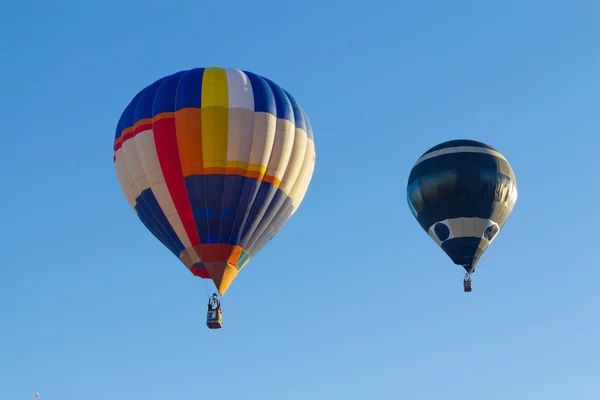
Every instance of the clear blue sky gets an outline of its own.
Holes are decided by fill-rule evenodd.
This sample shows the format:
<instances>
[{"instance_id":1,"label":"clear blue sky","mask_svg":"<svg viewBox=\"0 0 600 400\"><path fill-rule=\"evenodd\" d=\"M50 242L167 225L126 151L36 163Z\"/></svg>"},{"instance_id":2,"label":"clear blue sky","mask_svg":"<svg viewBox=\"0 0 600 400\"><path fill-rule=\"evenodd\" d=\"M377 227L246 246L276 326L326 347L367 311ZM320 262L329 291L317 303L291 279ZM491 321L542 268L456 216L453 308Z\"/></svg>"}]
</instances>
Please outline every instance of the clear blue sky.
<instances>
[{"instance_id":1,"label":"clear blue sky","mask_svg":"<svg viewBox=\"0 0 600 400\"><path fill-rule=\"evenodd\" d=\"M600 4L589 1L390 1L182 1L130 0L97 2L14 0L0 5L0 92L2 196L0 242L0 400L30 399L39 390L43 400L175 400L192 399L273 400L470 399L503 400L597 400L600 396L600 315L597 227L600 222L598 165L600 88ZM205 326L206 288L143 227L130 209L118 183L112 161L113 132L121 112L135 93L153 80L177 70L212 65L245 69L267 76L292 93L308 113L316 136L317 168L303 205L279 235L242 271L223 300L225 329L210 332ZM497 148L508 158L517 176L519 198L510 220L479 263L472 294L462 293L462 273L421 229L406 205L406 181L412 165L423 152L441 141L462 138L481 140ZM293 252L295 260L279 262Z\"/></svg>"}]
</instances>

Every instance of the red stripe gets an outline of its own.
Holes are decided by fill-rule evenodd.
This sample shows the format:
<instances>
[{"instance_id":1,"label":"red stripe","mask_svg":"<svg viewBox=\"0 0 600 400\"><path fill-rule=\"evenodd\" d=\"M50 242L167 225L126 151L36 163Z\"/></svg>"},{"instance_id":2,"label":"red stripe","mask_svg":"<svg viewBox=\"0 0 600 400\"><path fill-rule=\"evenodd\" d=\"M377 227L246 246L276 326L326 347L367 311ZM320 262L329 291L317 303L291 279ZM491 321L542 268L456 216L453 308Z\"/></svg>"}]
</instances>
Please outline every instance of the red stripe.
<instances>
[{"instance_id":1,"label":"red stripe","mask_svg":"<svg viewBox=\"0 0 600 400\"><path fill-rule=\"evenodd\" d=\"M153 122L154 139L158 157L165 180L168 189L176 209L182 221L185 230L190 240L192 246L200 245L200 241L193 215L185 183L180 161L176 133L176 124L174 118L162 118Z\"/></svg>"},{"instance_id":2,"label":"red stripe","mask_svg":"<svg viewBox=\"0 0 600 400\"><path fill-rule=\"evenodd\" d=\"M122 143L123 143L128 140L134 136L134 134L133 130L129 130L128 132L123 135L122 136Z\"/></svg>"},{"instance_id":3,"label":"red stripe","mask_svg":"<svg viewBox=\"0 0 600 400\"><path fill-rule=\"evenodd\" d=\"M130 129L126 134L121 136L120 139L119 143L114 146L115 151L121 148L124 142L131 139L139 134L139 133L152 129L153 125L152 123L147 123L149 124L144 124L140 125L134 129ZM115 142L116 144L116 139Z\"/></svg>"},{"instance_id":4,"label":"red stripe","mask_svg":"<svg viewBox=\"0 0 600 400\"><path fill-rule=\"evenodd\" d=\"M135 136L139 133L144 131L152 129L153 125L152 123L148 123L146 124L142 124L136 127L135 128L133 131L133 136Z\"/></svg>"}]
</instances>

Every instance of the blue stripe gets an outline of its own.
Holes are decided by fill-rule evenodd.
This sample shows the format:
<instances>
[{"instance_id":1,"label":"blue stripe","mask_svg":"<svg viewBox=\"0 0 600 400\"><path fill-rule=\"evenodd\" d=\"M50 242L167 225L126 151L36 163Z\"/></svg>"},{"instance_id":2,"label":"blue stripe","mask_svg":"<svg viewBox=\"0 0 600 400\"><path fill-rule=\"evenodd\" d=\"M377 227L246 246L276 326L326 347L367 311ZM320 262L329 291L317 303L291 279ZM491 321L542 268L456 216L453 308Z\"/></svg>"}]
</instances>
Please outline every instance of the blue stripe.
<instances>
[{"instance_id":1,"label":"blue stripe","mask_svg":"<svg viewBox=\"0 0 600 400\"><path fill-rule=\"evenodd\" d=\"M139 101L142 92L139 92L132 100L125 109L122 114L118 122L116 130L115 139L119 138L122 134L123 130L134 125L134 112L135 108Z\"/></svg>"},{"instance_id":2,"label":"blue stripe","mask_svg":"<svg viewBox=\"0 0 600 400\"><path fill-rule=\"evenodd\" d=\"M247 248L268 208L274 198L278 188L273 184L262 180L255 199L251 207L246 212L248 216L247 219L242 227L243 230L240 242L240 246L243 248Z\"/></svg>"},{"instance_id":3,"label":"blue stripe","mask_svg":"<svg viewBox=\"0 0 600 400\"><path fill-rule=\"evenodd\" d=\"M205 69L203 68L196 68L184 73L179 83L179 89L177 93L176 104L176 110L180 110L186 108L201 108L202 94L202 82Z\"/></svg>"},{"instance_id":4,"label":"blue stripe","mask_svg":"<svg viewBox=\"0 0 600 400\"><path fill-rule=\"evenodd\" d=\"M214 208L210 208L206 209L203 208L199 209L193 210L193 214L195 218L203 218L212 217L216 214Z\"/></svg>"},{"instance_id":5,"label":"blue stripe","mask_svg":"<svg viewBox=\"0 0 600 400\"><path fill-rule=\"evenodd\" d=\"M292 216L293 206L291 198L286 196L284 200L283 204L276 214L273 220L269 224L264 232L257 240L253 248L248 250L251 255L253 256L259 252L270 240L278 234Z\"/></svg>"},{"instance_id":6,"label":"blue stripe","mask_svg":"<svg viewBox=\"0 0 600 400\"><path fill-rule=\"evenodd\" d=\"M202 242L205 241L201 238L210 236L209 229L209 222L207 217L203 217L202 214L203 210L212 209L220 213L219 209L215 210L215 206L211 200L210 207L207 201L205 180L205 176L200 176L196 175L194 176L188 176L184 178L189 199L197 231Z\"/></svg>"},{"instance_id":7,"label":"blue stripe","mask_svg":"<svg viewBox=\"0 0 600 400\"><path fill-rule=\"evenodd\" d=\"M245 197L246 192L243 193L244 184L247 178L236 175L228 175L225 179L225 185L223 195L221 216L223 216L221 226L221 238L222 242L234 245L237 244L237 232L241 219L238 221L238 216L240 199Z\"/></svg>"},{"instance_id":8,"label":"blue stripe","mask_svg":"<svg viewBox=\"0 0 600 400\"><path fill-rule=\"evenodd\" d=\"M168 243L165 237L161 231L157 229L155 224L151 221L148 215L137 207L135 207L138 217L151 234L161 242L170 252L174 254L173 248L170 243Z\"/></svg>"},{"instance_id":9,"label":"blue stripe","mask_svg":"<svg viewBox=\"0 0 600 400\"><path fill-rule=\"evenodd\" d=\"M273 184L255 179L236 175L194 175L185 178L194 217L199 235L203 243L221 243L241 246L253 254L268 242L267 238L270 233L278 231L279 225L283 226L291 214L291 201L288 208L284 205L287 195ZM222 184L223 190L217 190L223 197L211 196L211 190L204 190ZM253 244L256 248L254 253L249 249ZM258 237L264 235L264 240ZM209 194L207 199L205 192Z\"/></svg>"},{"instance_id":10,"label":"blue stripe","mask_svg":"<svg viewBox=\"0 0 600 400\"><path fill-rule=\"evenodd\" d=\"M245 178L243 184L239 199L237 203L237 210L232 233L235 238L232 244L241 245L244 231L250 215L250 211L257 197L258 192L262 182L254 178Z\"/></svg>"},{"instance_id":11,"label":"blue stripe","mask_svg":"<svg viewBox=\"0 0 600 400\"><path fill-rule=\"evenodd\" d=\"M312 126L308 117L304 111L303 109L304 118L306 123L307 131L306 129L307 134L307 137L314 142L314 135L313 133Z\"/></svg>"},{"instance_id":12,"label":"blue stripe","mask_svg":"<svg viewBox=\"0 0 600 400\"><path fill-rule=\"evenodd\" d=\"M306 131L306 126L305 115L299 104L297 103L295 99L289 92L285 91L286 94L292 106L294 114L295 124L296 128L302 129Z\"/></svg>"},{"instance_id":13,"label":"blue stripe","mask_svg":"<svg viewBox=\"0 0 600 400\"><path fill-rule=\"evenodd\" d=\"M148 228L154 236L158 238L171 252L177 256L184 250L184 246L176 234L161 208L154 194L151 189L145 189L136 199L136 205L135 207L139 217Z\"/></svg>"},{"instance_id":14,"label":"blue stripe","mask_svg":"<svg viewBox=\"0 0 600 400\"><path fill-rule=\"evenodd\" d=\"M206 189L207 203L207 207L214 209L214 215L212 218L208 218L210 237L216 237L216 243L220 243L223 202L223 195L225 188L225 181L226 175L216 174L204 176L204 184Z\"/></svg>"},{"instance_id":15,"label":"blue stripe","mask_svg":"<svg viewBox=\"0 0 600 400\"><path fill-rule=\"evenodd\" d=\"M150 189L145 189L140 195L148 210L153 216L159 229L163 231L167 241L172 244L172 249L177 256L184 250L184 246L178 237L159 204L152 190Z\"/></svg>"},{"instance_id":16,"label":"blue stripe","mask_svg":"<svg viewBox=\"0 0 600 400\"><path fill-rule=\"evenodd\" d=\"M164 78L158 80L151 85L144 89L135 110L135 120L136 122L143 119L151 119L153 115L152 114L152 109L156 93Z\"/></svg>"},{"instance_id":17,"label":"blue stripe","mask_svg":"<svg viewBox=\"0 0 600 400\"><path fill-rule=\"evenodd\" d=\"M276 107L274 95L268 83L262 77L247 71L242 71L247 75L253 90L254 102L254 108L255 112L264 112L276 115Z\"/></svg>"},{"instance_id":18,"label":"blue stripe","mask_svg":"<svg viewBox=\"0 0 600 400\"><path fill-rule=\"evenodd\" d=\"M202 243L205 244L217 244L221 243L220 241L220 237L218 236L205 236L203 237L202 238Z\"/></svg>"},{"instance_id":19,"label":"blue stripe","mask_svg":"<svg viewBox=\"0 0 600 400\"><path fill-rule=\"evenodd\" d=\"M278 189L274 197L271 201L267 209L253 235L252 240L249 241L247 249L250 253L254 254L253 252L255 248L260 248L260 242L262 237L265 236L265 232L269 229L269 227L273 222L277 214L282 207L287 197L288 197L286 193L279 189Z\"/></svg>"},{"instance_id":20,"label":"blue stripe","mask_svg":"<svg viewBox=\"0 0 600 400\"><path fill-rule=\"evenodd\" d=\"M276 117L279 118L289 120L290 122L294 122L294 115L292 105L283 89L268 79L264 78L269 85L274 95L275 102L276 106Z\"/></svg>"},{"instance_id":21,"label":"blue stripe","mask_svg":"<svg viewBox=\"0 0 600 400\"><path fill-rule=\"evenodd\" d=\"M163 79L158 88L154 97L154 102L152 108L152 116L156 116L162 113L169 112L174 112L176 109L176 105L175 101L180 80L185 72L182 71L167 77Z\"/></svg>"},{"instance_id":22,"label":"blue stripe","mask_svg":"<svg viewBox=\"0 0 600 400\"><path fill-rule=\"evenodd\" d=\"M126 118L128 111L128 110L133 106L131 105L136 103L139 95L139 92L127 106L124 110L120 117L116 127L115 137L115 141L120 137L121 137L123 130L127 127Z\"/></svg>"},{"instance_id":23,"label":"blue stripe","mask_svg":"<svg viewBox=\"0 0 600 400\"><path fill-rule=\"evenodd\" d=\"M139 100L135 109L134 119L134 123L143 119L148 119L152 118L152 108L156 92L161 83L164 79L160 79L155 82L146 88L141 92L141 96Z\"/></svg>"},{"instance_id":24,"label":"blue stripe","mask_svg":"<svg viewBox=\"0 0 600 400\"><path fill-rule=\"evenodd\" d=\"M283 190L278 189L266 212L262 217L259 225L253 234L252 238L249 242L246 250L253 256L259 252L282 228L291 216L293 209L291 200Z\"/></svg>"}]
</instances>

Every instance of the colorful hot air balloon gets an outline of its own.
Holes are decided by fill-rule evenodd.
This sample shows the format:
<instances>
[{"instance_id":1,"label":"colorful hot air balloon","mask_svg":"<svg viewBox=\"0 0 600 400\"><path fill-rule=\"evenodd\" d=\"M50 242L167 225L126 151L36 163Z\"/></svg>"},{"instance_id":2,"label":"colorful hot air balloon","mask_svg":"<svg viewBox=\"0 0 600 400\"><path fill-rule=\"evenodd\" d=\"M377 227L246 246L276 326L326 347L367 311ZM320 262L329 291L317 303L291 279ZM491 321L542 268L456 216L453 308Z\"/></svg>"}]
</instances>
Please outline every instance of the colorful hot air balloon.
<instances>
[{"instance_id":1,"label":"colorful hot air balloon","mask_svg":"<svg viewBox=\"0 0 600 400\"><path fill-rule=\"evenodd\" d=\"M463 266L467 273L465 280L465 291L471 291L470 274L474 272L477 264L483 254L508 219L517 200L517 191L516 178L510 165L504 156L492 147L480 142L471 140L453 140L435 146L422 155L411 170L407 187L407 198L410 209L421 226L452 260L455 264Z\"/></svg>"},{"instance_id":2,"label":"colorful hot air balloon","mask_svg":"<svg viewBox=\"0 0 600 400\"><path fill-rule=\"evenodd\" d=\"M304 111L290 94L268 79L246 71L210 67L183 71L161 78L138 93L124 111L118 123L114 145L114 159L117 175L128 202L147 229L173 253L195 276L212 280L223 296L238 273L281 229L298 208L305 195L313 174L315 163L314 139L310 123Z\"/></svg>"}]
</instances>

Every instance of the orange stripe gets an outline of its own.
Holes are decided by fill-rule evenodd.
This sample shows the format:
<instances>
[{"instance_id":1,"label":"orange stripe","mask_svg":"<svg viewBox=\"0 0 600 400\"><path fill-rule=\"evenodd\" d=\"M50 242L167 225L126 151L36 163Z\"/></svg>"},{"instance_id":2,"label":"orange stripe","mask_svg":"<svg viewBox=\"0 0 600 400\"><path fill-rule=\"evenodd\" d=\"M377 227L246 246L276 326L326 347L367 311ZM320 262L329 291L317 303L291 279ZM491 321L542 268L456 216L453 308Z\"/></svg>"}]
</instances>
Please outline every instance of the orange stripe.
<instances>
[{"instance_id":1,"label":"orange stripe","mask_svg":"<svg viewBox=\"0 0 600 400\"><path fill-rule=\"evenodd\" d=\"M147 130L145 129L140 129L145 125L149 125L151 128L152 124L152 118L146 118L138 121L134 124L133 129L134 133L138 133L143 130Z\"/></svg>"},{"instance_id":2,"label":"orange stripe","mask_svg":"<svg viewBox=\"0 0 600 400\"><path fill-rule=\"evenodd\" d=\"M123 130L121 136L123 142L124 142L128 139L133 136L133 129L132 127L128 127Z\"/></svg>"},{"instance_id":3,"label":"orange stripe","mask_svg":"<svg viewBox=\"0 0 600 400\"><path fill-rule=\"evenodd\" d=\"M129 126L131 127L128 127L122 130L121 135L121 137L125 136L126 134L134 132L133 131L133 127Z\"/></svg>"},{"instance_id":4,"label":"orange stripe","mask_svg":"<svg viewBox=\"0 0 600 400\"><path fill-rule=\"evenodd\" d=\"M175 116L177 137L180 157L184 177L187 176L201 174L203 166L202 145L202 122L201 120L202 110L198 108L185 108L177 111Z\"/></svg>"},{"instance_id":5,"label":"orange stripe","mask_svg":"<svg viewBox=\"0 0 600 400\"><path fill-rule=\"evenodd\" d=\"M154 123L159 120L170 118L174 118L175 116L175 112L164 112L157 115L152 118L152 122Z\"/></svg>"},{"instance_id":6,"label":"orange stripe","mask_svg":"<svg viewBox=\"0 0 600 400\"><path fill-rule=\"evenodd\" d=\"M277 187L279 187L281 183L280 179L276 178L276 177L268 175L266 175L262 180L273 184Z\"/></svg>"}]
</instances>

